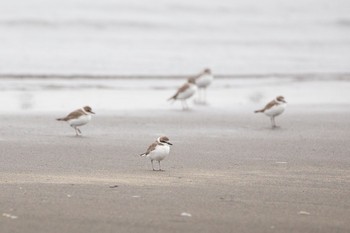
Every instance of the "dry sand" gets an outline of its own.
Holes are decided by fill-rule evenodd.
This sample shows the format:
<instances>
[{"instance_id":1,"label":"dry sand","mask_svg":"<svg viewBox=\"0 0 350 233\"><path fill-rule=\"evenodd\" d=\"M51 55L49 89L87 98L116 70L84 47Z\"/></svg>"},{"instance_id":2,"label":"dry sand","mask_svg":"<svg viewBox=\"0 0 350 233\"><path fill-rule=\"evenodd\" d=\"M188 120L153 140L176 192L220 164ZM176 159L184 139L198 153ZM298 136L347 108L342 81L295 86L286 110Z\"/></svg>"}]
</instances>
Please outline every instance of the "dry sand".
<instances>
[{"instance_id":1,"label":"dry sand","mask_svg":"<svg viewBox=\"0 0 350 233\"><path fill-rule=\"evenodd\" d=\"M269 119L261 115L255 115L249 111L242 113L232 111L211 112L200 109L187 112L162 110L150 112L144 111L135 111L112 114L108 116L96 115L91 124L82 128L84 137L74 137L74 130L64 123L54 121L55 115L38 116L2 115L0 122L0 186L0 233L24 233L70 232L78 233L101 232L263 232L350 232L350 145L350 115L350 106L291 106L276 122L283 127L273 130L269 128ZM162 164L164 172L152 172L150 160L138 157L157 136L166 134L173 143L171 154Z\"/></svg>"}]
</instances>

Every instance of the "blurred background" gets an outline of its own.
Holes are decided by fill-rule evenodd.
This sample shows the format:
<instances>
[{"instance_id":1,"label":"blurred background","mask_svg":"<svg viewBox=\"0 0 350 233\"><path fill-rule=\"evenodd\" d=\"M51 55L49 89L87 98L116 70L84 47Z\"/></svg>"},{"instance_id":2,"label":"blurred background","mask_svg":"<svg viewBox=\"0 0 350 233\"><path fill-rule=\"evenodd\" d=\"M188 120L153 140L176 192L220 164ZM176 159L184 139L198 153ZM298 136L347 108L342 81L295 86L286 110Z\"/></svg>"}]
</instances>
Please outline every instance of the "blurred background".
<instances>
[{"instance_id":1,"label":"blurred background","mask_svg":"<svg viewBox=\"0 0 350 233\"><path fill-rule=\"evenodd\" d=\"M0 0L0 74L59 74L120 75L168 75L189 74L200 71L204 67L209 67L218 74L304 73L309 72L348 72L350 57L350 0L344 0L225 0L81 0Z\"/></svg>"},{"instance_id":2,"label":"blurred background","mask_svg":"<svg viewBox=\"0 0 350 233\"><path fill-rule=\"evenodd\" d=\"M344 0L194 0L32 0L0 0L0 98L7 107L0 112L39 111L44 112L70 110L89 104L97 111L141 109L175 109L166 101L189 76L197 74L204 68L211 68L216 78L208 93L208 98L211 108L236 109L239 105L248 106L249 110L266 103L277 95L284 94L291 104L350 104L350 81L348 73L350 69L350 0Z\"/></svg>"}]
</instances>

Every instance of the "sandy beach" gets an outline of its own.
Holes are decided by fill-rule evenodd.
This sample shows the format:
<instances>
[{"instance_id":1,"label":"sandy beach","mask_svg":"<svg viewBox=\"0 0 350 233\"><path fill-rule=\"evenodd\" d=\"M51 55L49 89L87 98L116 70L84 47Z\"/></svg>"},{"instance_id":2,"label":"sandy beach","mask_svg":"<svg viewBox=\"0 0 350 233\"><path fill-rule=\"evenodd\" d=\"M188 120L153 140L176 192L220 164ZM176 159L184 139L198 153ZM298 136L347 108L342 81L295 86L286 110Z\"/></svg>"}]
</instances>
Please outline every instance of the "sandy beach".
<instances>
[{"instance_id":1,"label":"sandy beach","mask_svg":"<svg viewBox=\"0 0 350 233\"><path fill-rule=\"evenodd\" d=\"M150 1L124 0L13 0L0 2L0 233L239 233L350 233L350 33L349 0L267 0L261 1L233 0L154 0ZM173 144L170 154L162 164L163 171L152 171L151 161L140 156L157 137L167 135ZM207 104L197 104L204 95L198 91L188 101L190 111L182 111L180 101L167 101L192 77L198 86L208 84ZM91 122L81 128L83 137L76 137L73 129L65 122L55 120L87 105L96 113ZM270 119L262 114L254 114L254 110L260 109L281 94L288 103L286 111L275 120L279 128L271 129ZM214 76L200 76L208 68Z\"/></svg>"},{"instance_id":2,"label":"sandy beach","mask_svg":"<svg viewBox=\"0 0 350 233\"><path fill-rule=\"evenodd\" d=\"M254 115L248 108L243 111L209 111L197 108L187 112L177 110L131 111L106 115L96 115L90 124L82 128L84 137L74 137L74 131L68 125L54 120L58 115L34 115L9 114L1 116L0 155L1 213L0 224L2 233L75 232L241 232L349 232L350 200L350 145L349 105L332 105L306 106L289 106L287 113L276 119L281 128L273 130L269 128L269 119L262 115ZM152 172L150 160L138 157L158 135L167 135L174 144L170 155L162 164L163 172Z\"/></svg>"}]
</instances>

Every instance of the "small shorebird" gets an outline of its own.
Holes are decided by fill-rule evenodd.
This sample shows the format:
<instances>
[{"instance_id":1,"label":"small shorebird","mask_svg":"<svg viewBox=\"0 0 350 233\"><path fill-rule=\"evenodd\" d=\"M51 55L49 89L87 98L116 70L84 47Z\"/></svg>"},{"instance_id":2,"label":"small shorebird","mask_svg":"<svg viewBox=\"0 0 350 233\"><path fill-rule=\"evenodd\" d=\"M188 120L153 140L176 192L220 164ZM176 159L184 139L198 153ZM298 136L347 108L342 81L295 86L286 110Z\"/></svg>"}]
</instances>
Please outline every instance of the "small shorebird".
<instances>
[{"instance_id":1,"label":"small shorebird","mask_svg":"<svg viewBox=\"0 0 350 233\"><path fill-rule=\"evenodd\" d=\"M206 91L207 87L211 84L214 78L210 69L207 68L197 75L192 77L188 78L188 80L194 80L194 82L198 87L199 88L198 95L198 103L201 104L206 104Z\"/></svg>"},{"instance_id":2,"label":"small shorebird","mask_svg":"<svg viewBox=\"0 0 350 233\"><path fill-rule=\"evenodd\" d=\"M76 135L77 136L81 135L81 130L77 127L80 126L87 124L91 119L91 114L95 114L89 106L85 106L85 107L76 110L67 115L66 117L56 119L59 121L65 121L69 123L71 127L72 127L75 129Z\"/></svg>"},{"instance_id":3,"label":"small shorebird","mask_svg":"<svg viewBox=\"0 0 350 233\"><path fill-rule=\"evenodd\" d=\"M269 116L271 120L272 129L276 127L275 121L275 117L283 113L286 107L287 102L285 100L283 96L277 96L276 98L267 104L264 108L260 110L256 110L255 113L265 113L265 115Z\"/></svg>"},{"instance_id":4,"label":"small shorebird","mask_svg":"<svg viewBox=\"0 0 350 233\"><path fill-rule=\"evenodd\" d=\"M172 100L176 101L177 100L181 100L182 104L183 110L189 109L186 100L194 95L197 90L197 87L194 80L188 80L184 85L180 87L176 93L171 97L167 100Z\"/></svg>"},{"instance_id":5,"label":"small shorebird","mask_svg":"<svg viewBox=\"0 0 350 233\"><path fill-rule=\"evenodd\" d=\"M163 137L156 138L158 139L148 147L147 152L144 153L139 156L147 156L151 161L153 171L154 169L153 162L154 160L158 161L159 165L159 171L161 171L160 161L161 161L169 154L170 150L170 145L172 145L173 144L169 142L169 138L165 136L161 136Z\"/></svg>"}]
</instances>

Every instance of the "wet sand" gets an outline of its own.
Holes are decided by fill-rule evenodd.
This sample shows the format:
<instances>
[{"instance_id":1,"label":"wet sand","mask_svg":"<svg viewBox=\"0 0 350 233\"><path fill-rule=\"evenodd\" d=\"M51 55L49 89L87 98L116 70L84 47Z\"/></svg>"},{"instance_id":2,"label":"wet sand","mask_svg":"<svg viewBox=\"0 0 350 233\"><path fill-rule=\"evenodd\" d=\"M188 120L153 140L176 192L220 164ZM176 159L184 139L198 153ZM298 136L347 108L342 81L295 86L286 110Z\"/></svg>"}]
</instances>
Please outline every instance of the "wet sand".
<instances>
[{"instance_id":1,"label":"wet sand","mask_svg":"<svg viewBox=\"0 0 350 233\"><path fill-rule=\"evenodd\" d=\"M211 112L200 108L187 112L175 110L127 111L106 115L96 115L91 124L81 128L84 136L75 138L74 130L64 123L54 121L62 114L24 116L7 114L0 117L0 142L1 148L0 161L0 224L2 233L72 232L76 233L97 232L316 232L350 232L350 145L350 105L330 106L322 105L317 106L290 106L285 114L276 119L281 128L273 130L269 128L269 118L251 113L253 109ZM152 172L150 160L138 157L156 137L163 134L168 136L174 144L170 155L162 164L163 172Z\"/></svg>"}]
</instances>

